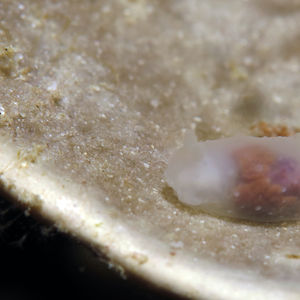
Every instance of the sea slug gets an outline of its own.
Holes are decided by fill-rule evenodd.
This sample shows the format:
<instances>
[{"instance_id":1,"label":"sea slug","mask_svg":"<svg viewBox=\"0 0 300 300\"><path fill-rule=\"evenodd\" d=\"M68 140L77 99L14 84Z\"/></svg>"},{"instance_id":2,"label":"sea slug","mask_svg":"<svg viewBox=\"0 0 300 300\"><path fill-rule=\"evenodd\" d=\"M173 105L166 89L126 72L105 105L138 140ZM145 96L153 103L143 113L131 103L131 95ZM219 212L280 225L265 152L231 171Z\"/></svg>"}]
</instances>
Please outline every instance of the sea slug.
<instances>
[{"instance_id":1,"label":"sea slug","mask_svg":"<svg viewBox=\"0 0 300 300\"><path fill-rule=\"evenodd\" d=\"M192 134L188 134L182 148L176 151L170 159L166 173L167 182L176 191L179 201L187 205L197 207L203 211L216 216L237 218L255 221L274 222L296 220L300 219L300 134L288 137L267 137L263 138L244 136L239 136L210 141L198 142Z\"/></svg>"}]
</instances>

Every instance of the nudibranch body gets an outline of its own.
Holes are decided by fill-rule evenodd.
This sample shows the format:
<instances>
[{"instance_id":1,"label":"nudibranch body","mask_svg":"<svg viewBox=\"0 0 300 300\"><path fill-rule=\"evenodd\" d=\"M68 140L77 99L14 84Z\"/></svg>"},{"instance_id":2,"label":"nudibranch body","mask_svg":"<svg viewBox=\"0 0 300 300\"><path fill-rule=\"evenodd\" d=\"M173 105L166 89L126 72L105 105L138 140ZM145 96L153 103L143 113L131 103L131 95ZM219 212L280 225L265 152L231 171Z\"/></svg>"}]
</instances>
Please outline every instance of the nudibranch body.
<instances>
[{"instance_id":1,"label":"nudibranch body","mask_svg":"<svg viewBox=\"0 0 300 300\"><path fill-rule=\"evenodd\" d=\"M199 207L202 211L219 216L231 217L257 221L265 221L270 222L296 220L300 219L300 135L288 137L269 137L263 138L239 136L211 141L197 142L194 136L188 135L183 146L171 158L166 173L167 182L176 192L180 201L187 205Z\"/></svg>"}]
</instances>

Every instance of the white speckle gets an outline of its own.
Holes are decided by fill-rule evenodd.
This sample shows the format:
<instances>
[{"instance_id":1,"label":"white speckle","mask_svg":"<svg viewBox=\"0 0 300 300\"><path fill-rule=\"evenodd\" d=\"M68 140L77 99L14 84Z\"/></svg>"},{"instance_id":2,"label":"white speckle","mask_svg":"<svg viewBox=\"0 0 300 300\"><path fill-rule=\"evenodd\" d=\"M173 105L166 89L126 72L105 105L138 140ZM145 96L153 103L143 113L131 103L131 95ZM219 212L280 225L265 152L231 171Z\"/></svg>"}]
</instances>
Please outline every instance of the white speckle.
<instances>
[{"instance_id":1,"label":"white speckle","mask_svg":"<svg viewBox=\"0 0 300 300\"><path fill-rule=\"evenodd\" d=\"M16 54L15 58L17 61L21 61L25 58L24 57L22 53L17 53L19 54Z\"/></svg>"},{"instance_id":2,"label":"white speckle","mask_svg":"<svg viewBox=\"0 0 300 300\"><path fill-rule=\"evenodd\" d=\"M182 241L176 241L178 242L174 242L170 243L170 246L174 248L181 249L179 248L183 248L184 244Z\"/></svg>"},{"instance_id":3,"label":"white speckle","mask_svg":"<svg viewBox=\"0 0 300 300\"><path fill-rule=\"evenodd\" d=\"M63 97L61 100L62 103L66 105L68 105L70 103L70 99L67 97Z\"/></svg>"},{"instance_id":4,"label":"white speckle","mask_svg":"<svg viewBox=\"0 0 300 300\"><path fill-rule=\"evenodd\" d=\"M145 199L144 201L143 199L139 197L138 200L139 203L145 203Z\"/></svg>"},{"instance_id":5,"label":"white speckle","mask_svg":"<svg viewBox=\"0 0 300 300\"><path fill-rule=\"evenodd\" d=\"M160 101L157 99L152 99L150 102L151 106L154 108L156 108L160 105Z\"/></svg>"},{"instance_id":6,"label":"white speckle","mask_svg":"<svg viewBox=\"0 0 300 300\"><path fill-rule=\"evenodd\" d=\"M157 194L159 192L158 189L154 188L152 188L153 193Z\"/></svg>"},{"instance_id":7,"label":"white speckle","mask_svg":"<svg viewBox=\"0 0 300 300\"><path fill-rule=\"evenodd\" d=\"M18 6L18 7L20 10L24 10L25 7L21 2Z\"/></svg>"},{"instance_id":8,"label":"white speckle","mask_svg":"<svg viewBox=\"0 0 300 300\"><path fill-rule=\"evenodd\" d=\"M182 134L185 134L187 130L186 128L183 128L180 130Z\"/></svg>"},{"instance_id":9,"label":"white speckle","mask_svg":"<svg viewBox=\"0 0 300 300\"><path fill-rule=\"evenodd\" d=\"M144 167L148 169L150 166L149 164L144 162L144 164L143 162Z\"/></svg>"},{"instance_id":10,"label":"white speckle","mask_svg":"<svg viewBox=\"0 0 300 300\"><path fill-rule=\"evenodd\" d=\"M143 180L139 177L137 177L136 180L141 183L143 183Z\"/></svg>"},{"instance_id":11,"label":"white speckle","mask_svg":"<svg viewBox=\"0 0 300 300\"><path fill-rule=\"evenodd\" d=\"M181 229L177 227L176 229L175 227L175 232L179 232L180 230Z\"/></svg>"},{"instance_id":12,"label":"white speckle","mask_svg":"<svg viewBox=\"0 0 300 300\"><path fill-rule=\"evenodd\" d=\"M213 128L214 128L216 132L221 132L221 128L219 127L213 126Z\"/></svg>"},{"instance_id":13,"label":"white speckle","mask_svg":"<svg viewBox=\"0 0 300 300\"><path fill-rule=\"evenodd\" d=\"M202 122L202 118L198 116L197 116L193 118L194 121L198 123Z\"/></svg>"},{"instance_id":14,"label":"white speckle","mask_svg":"<svg viewBox=\"0 0 300 300\"><path fill-rule=\"evenodd\" d=\"M282 103L282 98L280 96L276 95L275 96L274 94L273 99L274 102L280 104L278 103Z\"/></svg>"},{"instance_id":15,"label":"white speckle","mask_svg":"<svg viewBox=\"0 0 300 300\"><path fill-rule=\"evenodd\" d=\"M237 247L235 245L231 245L231 248L234 249Z\"/></svg>"},{"instance_id":16,"label":"white speckle","mask_svg":"<svg viewBox=\"0 0 300 300\"><path fill-rule=\"evenodd\" d=\"M0 116L4 116L5 114L5 110L1 104L0 105Z\"/></svg>"},{"instance_id":17,"label":"white speckle","mask_svg":"<svg viewBox=\"0 0 300 300\"><path fill-rule=\"evenodd\" d=\"M105 198L106 203L107 202L111 199L107 196Z\"/></svg>"},{"instance_id":18,"label":"white speckle","mask_svg":"<svg viewBox=\"0 0 300 300\"><path fill-rule=\"evenodd\" d=\"M57 82L55 81L53 81L47 88L48 91L55 91L57 88Z\"/></svg>"},{"instance_id":19,"label":"white speckle","mask_svg":"<svg viewBox=\"0 0 300 300\"><path fill-rule=\"evenodd\" d=\"M117 233L121 233L126 231L124 227L121 225L117 225L115 229Z\"/></svg>"},{"instance_id":20,"label":"white speckle","mask_svg":"<svg viewBox=\"0 0 300 300\"><path fill-rule=\"evenodd\" d=\"M90 87L92 91L98 92L102 91L101 90L100 86L94 85L93 85Z\"/></svg>"},{"instance_id":21,"label":"white speckle","mask_svg":"<svg viewBox=\"0 0 300 300\"><path fill-rule=\"evenodd\" d=\"M257 211L259 211L263 208L260 206L256 206L255 209Z\"/></svg>"}]
</instances>

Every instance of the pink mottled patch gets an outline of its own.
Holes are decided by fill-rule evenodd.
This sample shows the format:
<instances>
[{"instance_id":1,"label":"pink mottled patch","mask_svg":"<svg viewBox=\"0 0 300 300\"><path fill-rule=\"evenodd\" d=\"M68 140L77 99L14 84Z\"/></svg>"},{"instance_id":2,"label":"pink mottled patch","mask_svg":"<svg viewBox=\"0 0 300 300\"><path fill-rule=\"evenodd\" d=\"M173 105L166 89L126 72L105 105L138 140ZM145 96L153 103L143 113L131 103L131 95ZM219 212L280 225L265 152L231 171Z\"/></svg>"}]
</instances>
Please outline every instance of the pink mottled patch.
<instances>
[{"instance_id":1,"label":"pink mottled patch","mask_svg":"<svg viewBox=\"0 0 300 300\"><path fill-rule=\"evenodd\" d=\"M289 157L278 156L268 148L261 146L248 146L234 152L233 156L238 166L238 175L236 185L233 194L234 202L236 207L241 213L251 215L258 217L279 217L291 215L300 208L300 166L297 161Z\"/></svg>"}]
</instances>

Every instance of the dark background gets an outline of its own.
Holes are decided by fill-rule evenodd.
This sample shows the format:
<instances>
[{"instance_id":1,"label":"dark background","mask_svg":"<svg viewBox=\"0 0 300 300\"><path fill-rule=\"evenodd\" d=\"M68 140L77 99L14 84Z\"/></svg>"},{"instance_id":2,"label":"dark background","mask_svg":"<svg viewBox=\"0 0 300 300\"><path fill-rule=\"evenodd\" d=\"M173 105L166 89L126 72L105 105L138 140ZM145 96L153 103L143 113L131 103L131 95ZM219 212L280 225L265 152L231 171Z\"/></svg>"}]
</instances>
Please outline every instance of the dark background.
<instances>
[{"instance_id":1,"label":"dark background","mask_svg":"<svg viewBox=\"0 0 300 300\"><path fill-rule=\"evenodd\" d=\"M38 299L49 300L77 297L75 299L125 299L168 300L174 298L132 278L125 280L113 270L108 268L107 264L102 262L89 250L78 242L57 231L52 227L37 221L30 216L26 216L21 208L12 203L5 194L0 193L0 300L33 300Z\"/></svg>"}]
</instances>

